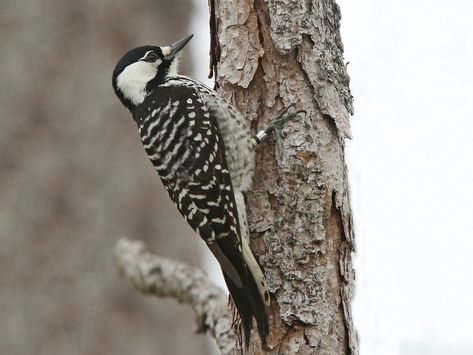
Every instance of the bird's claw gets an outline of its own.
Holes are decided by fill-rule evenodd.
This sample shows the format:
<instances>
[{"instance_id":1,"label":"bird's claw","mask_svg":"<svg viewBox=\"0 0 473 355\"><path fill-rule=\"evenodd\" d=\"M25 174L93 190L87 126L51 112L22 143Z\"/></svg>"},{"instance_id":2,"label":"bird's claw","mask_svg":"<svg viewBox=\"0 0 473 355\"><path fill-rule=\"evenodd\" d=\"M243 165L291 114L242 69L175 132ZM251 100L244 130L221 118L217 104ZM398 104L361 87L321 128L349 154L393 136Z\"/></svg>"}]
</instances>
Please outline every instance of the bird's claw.
<instances>
[{"instance_id":1,"label":"bird's claw","mask_svg":"<svg viewBox=\"0 0 473 355\"><path fill-rule=\"evenodd\" d=\"M272 121L266 129L262 130L255 135L255 142L259 143L264 140L273 132L273 141L284 138L288 135L283 129L286 123L293 118L298 115L302 114L306 115L308 113L304 110L301 110L293 112L288 112L295 106L293 104L284 109L282 113Z\"/></svg>"},{"instance_id":2,"label":"bird's claw","mask_svg":"<svg viewBox=\"0 0 473 355\"><path fill-rule=\"evenodd\" d=\"M294 107L294 103L285 109L279 116L272 121L266 130L267 133L273 132L278 138L280 137L284 138L287 134L282 130L287 122L300 114L304 114L304 116L308 113L304 110L300 110L295 112L288 112Z\"/></svg>"}]
</instances>

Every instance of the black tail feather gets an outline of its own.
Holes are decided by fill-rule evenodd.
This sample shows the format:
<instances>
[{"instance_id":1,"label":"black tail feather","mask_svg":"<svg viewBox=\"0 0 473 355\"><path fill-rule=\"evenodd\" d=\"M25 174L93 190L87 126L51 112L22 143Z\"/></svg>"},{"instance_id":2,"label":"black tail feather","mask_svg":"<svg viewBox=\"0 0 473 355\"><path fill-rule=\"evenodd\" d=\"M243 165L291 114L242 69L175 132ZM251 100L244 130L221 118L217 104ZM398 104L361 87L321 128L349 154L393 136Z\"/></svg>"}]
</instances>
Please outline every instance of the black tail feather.
<instances>
[{"instance_id":1,"label":"black tail feather","mask_svg":"<svg viewBox=\"0 0 473 355\"><path fill-rule=\"evenodd\" d=\"M253 317L255 318L259 336L263 345L265 345L267 336L269 332L269 328L266 307L258 290L256 283L251 274L247 269L243 278L244 282L242 288L237 287L232 281L224 272L224 277L234 305L238 313L238 318L234 318L234 328L241 344L242 332L244 340L245 348L249 349L249 343Z\"/></svg>"}]
</instances>

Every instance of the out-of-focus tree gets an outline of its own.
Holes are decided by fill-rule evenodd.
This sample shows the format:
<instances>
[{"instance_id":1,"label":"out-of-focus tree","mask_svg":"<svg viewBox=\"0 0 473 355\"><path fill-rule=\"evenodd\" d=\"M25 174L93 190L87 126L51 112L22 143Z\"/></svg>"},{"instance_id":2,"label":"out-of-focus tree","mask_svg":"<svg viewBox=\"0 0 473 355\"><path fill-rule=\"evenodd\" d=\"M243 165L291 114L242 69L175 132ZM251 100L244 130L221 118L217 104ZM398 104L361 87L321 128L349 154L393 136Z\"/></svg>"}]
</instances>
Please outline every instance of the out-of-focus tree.
<instances>
[{"instance_id":1,"label":"out-of-focus tree","mask_svg":"<svg viewBox=\"0 0 473 355\"><path fill-rule=\"evenodd\" d=\"M115 239L124 236L138 237L146 240L162 253L198 264L196 245L200 242L183 223L160 186L160 182L144 154L132 120L117 100L111 86L111 73L118 59L127 50L137 45L170 43L186 34L193 6L190 0L61 1L57 0L35 1L3 0L0 6L1 77L0 84L0 304L0 353L13 355L40 354L84 355L89 354L207 354L205 339L190 334L194 323L191 315L173 301L157 302L139 295L120 280L114 267L111 252Z\"/></svg>"}]
</instances>

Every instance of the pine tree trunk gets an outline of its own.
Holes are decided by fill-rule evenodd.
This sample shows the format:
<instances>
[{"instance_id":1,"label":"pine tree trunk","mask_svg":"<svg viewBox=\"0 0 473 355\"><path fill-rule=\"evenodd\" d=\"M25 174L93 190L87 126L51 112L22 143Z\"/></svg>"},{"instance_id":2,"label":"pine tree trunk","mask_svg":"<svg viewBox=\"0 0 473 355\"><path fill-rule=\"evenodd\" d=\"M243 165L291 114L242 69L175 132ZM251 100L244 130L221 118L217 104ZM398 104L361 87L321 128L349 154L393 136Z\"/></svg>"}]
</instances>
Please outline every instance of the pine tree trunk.
<instances>
[{"instance_id":1,"label":"pine tree trunk","mask_svg":"<svg viewBox=\"0 0 473 355\"><path fill-rule=\"evenodd\" d=\"M349 136L349 117L352 112L352 101L339 30L340 14L338 5L332 0L210 0L211 16L213 70L220 93L234 103L250 120L255 131L263 127L285 107L295 103L296 109L308 111L306 117L289 122L285 129L286 135L275 142L261 145L257 155L257 167L253 191L248 195L250 227L252 232L252 248L266 275L272 292L271 331L267 349L269 354L358 354L357 338L352 321L351 304L354 282L351 254L354 250L354 236L349 198L349 189L344 154L344 139ZM251 354L261 354L257 335L253 334L254 341L250 349Z\"/></svg>"}]
</instances>

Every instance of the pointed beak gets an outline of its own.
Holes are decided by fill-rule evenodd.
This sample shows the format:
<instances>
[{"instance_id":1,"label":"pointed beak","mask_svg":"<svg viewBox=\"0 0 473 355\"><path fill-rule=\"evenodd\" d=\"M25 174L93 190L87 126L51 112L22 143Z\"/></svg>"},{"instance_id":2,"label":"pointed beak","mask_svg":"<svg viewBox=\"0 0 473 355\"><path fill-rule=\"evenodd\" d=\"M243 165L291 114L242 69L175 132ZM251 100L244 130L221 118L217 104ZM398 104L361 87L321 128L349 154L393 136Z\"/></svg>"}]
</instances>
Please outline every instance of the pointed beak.
<instances>
[{"instance_id":1,"label":"pointed beak","mask_svg":"<svg viewBox=\"0 0 473 355\"><path fill-rule=\"evenodd\" d=\"M193 34L190 35L185 37L176 42L169 47L170 49L170 51L167 57L172 58L174 58L184 47L193 37Z\"/></svg>"}]
</instances>

